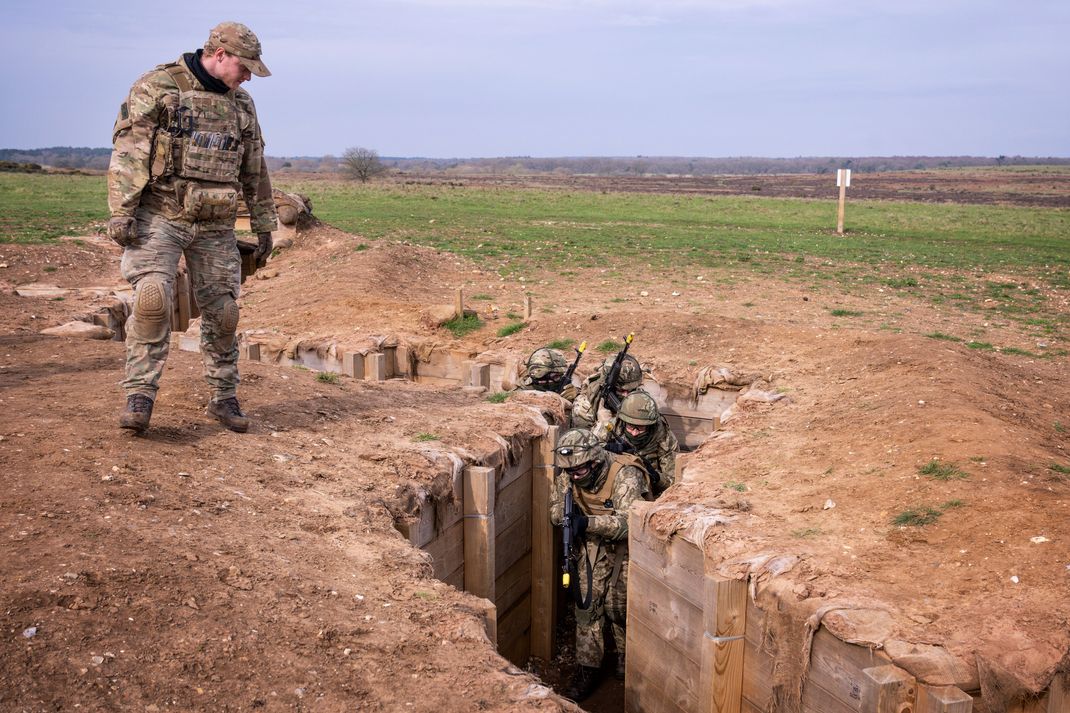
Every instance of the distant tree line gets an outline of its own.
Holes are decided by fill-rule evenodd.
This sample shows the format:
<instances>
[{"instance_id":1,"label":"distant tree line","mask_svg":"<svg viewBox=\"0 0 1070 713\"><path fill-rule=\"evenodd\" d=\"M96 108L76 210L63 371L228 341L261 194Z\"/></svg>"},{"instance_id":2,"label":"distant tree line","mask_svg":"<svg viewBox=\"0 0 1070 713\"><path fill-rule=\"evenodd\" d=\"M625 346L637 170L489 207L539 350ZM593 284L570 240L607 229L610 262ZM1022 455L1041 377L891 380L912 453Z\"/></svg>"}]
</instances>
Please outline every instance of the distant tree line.
<instances>
[{"instance_id":1,"label":"distant tree line","mask_svg":"<svg viewBox=\"0 0 1070 713\"><path fill-rule=\"evenodd\" d=\"M752 175L788 173L813 174L829 173L844 167L863 173L906 170L1017 165L1069 165L1070 158L1008 156L1002 155L997 157L953 156L825 157L767 158L759 157L727 157L723 158L646 156L624 157L575 157L535 158L528 156L442 159L401 157L378 157L382 167L390 171L437 172L461 175L468 173L517 174L661 175ZM0 161L26 164L30 163L52 168L106 170L110 157L111 148L51 147L36 149L0 149ZM269 168L274 171L285 170L328 173L347 171L346 159L330 155L319 156L267 157Z\"/></svg>"}]
</instances>

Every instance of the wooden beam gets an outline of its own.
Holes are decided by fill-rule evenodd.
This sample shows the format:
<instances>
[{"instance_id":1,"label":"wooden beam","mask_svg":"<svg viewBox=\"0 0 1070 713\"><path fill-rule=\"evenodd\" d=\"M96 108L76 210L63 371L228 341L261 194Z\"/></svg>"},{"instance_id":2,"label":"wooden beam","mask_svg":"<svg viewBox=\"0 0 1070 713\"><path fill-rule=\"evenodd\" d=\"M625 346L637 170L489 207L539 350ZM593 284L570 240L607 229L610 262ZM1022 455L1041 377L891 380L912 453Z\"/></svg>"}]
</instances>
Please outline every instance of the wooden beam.
<instances>
[{"instance_id":1,"label":"wooden beam","mask_svg":"<svg viewBox=\"0 0 1070 713\"><path fill-rule=\"evenodd\" d=\"M747 583L745 579L733 580L707 574L704 581L703 634L701 660L702 671L701 680L703 688L700 699L701 711L705 713L740 713L742 702L742 691L747 601Z\"/></svg>"},{"instance_id":2,"label":"wooden beam","mask_svg":"<svg viewBox=\"0 0 1070 713\"><path fill-rule=\"evenodd\" d=\"M906 671L894 665L885 665L862 670L861 701L861 713L902 713L912 711L915 704L916 692L916 679Z\"/></svg>"},{"instance_id":3,"label":"wooden beam","mask_svg":"<svg viewBox=\"0 0 1070 713\"><path fill-rule=\"evenodd\" d=\"M493 602L495 598L495 542L494 509L496 481L494 469L480 466L469 466L465 469L463 487L464 521L465 590Z\"/></svg>"},{"instance_id":4,"label":"wooden beam","mask_svg":"<svg viewBox=\"0 0 1070 713\"><path fill-rule=\"evenodd\" d=\"M455 295L454 311L456 319L462 319L464 316L464 304L463 289L457 288Z\"/></svg>"},{"instance_id":5,"label":"wooden beam","mask_svg":"<svg viewBox=\"0 0 1070 713\"><path fill-rule=\"evenodd\" d=\"M533 304L532 297L528 296L525 296L524 301L524 320L530 320L532 316L533 312Z\"/></svg>"},{"instance_id":6,"label":"wooden beam","mask_svg":"<svg viewBox=\"0 0 1070 713\"><path fill-rule=\"evenodd\" d=\"M365 355L357 352L345 352L343 356L343 373L357 380L363 380L365 377Z\"/></svg>"},{"instance_id":7,"label":"wooden beam","mask_svg":"<svg viewBox=\"0 0 1070 713\"><path fill-rule=\"evenodd\" d=\"M1070 713L1070 677L1066 673L1057 675L1053 678L1049 688L1046 713Z\"/></svg>"},{"instance_id":8,"label":"wooden beam","mask_svg":"<svg viewBox=\"0 0 1070 713\"><path fill-rule=\"evenodd\" d=\"M365 359L365 364L367 372L367 379L374 381L382 381L387 378L386 359L386 355L381 352L368 354Z\"/></svg>"},{"instance_id":9,"label":"wooden beam","mask_svg":"<svg viewBox=\"0 0 1070 713\"><path fill-rule=\"evenodd\" d=\"M959 688L952 686L932 686L920 685L918 690L916 713L972 713L973 699Z\"/></svg>"},{"instance_id":10,"label":"wooden beam","mask_svg":"<svg viewBox=\"0 0 1070 713\"><path fill-rule=\"evenodd\" d=\"M555 530L549 519L549 505L553 482L553 452L559 433L559 427L551 426L543 437L533 441L531 512L531 545L532 549L531 570L531 654L547 662L551 660L554 649L554 635L557 617L557 592L556 587L558 580L556 563Z\"/></svg>"}]
</instances>

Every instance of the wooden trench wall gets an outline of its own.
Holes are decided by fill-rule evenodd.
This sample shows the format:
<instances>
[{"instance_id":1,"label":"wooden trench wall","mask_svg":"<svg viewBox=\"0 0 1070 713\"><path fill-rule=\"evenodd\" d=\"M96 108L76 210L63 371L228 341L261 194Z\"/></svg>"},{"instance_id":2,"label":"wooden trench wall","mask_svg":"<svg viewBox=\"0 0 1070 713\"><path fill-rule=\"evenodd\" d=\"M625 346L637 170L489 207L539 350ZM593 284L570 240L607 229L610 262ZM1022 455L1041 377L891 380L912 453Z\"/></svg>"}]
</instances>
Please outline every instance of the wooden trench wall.
<instances>
[{"instance_id":1,"label":"wooden trench wall","mask_svg":"<svg viewBox=\"0 0 1070 713\"><path fill-rule=\"evenodd\" d=\"M710 574L701 546L677 535L666 542L644 529L644 514L654 504L641 502L630 515L626 685L626 710L630 713L760 713L789 709L773 707L775 654L762 645L764 614L750 598L747 579L732 580ZM989 710L980 699L980 691L965 692L953 686L928 686L892 662L884 651L846 643L821 626L814 634L799 710L805 713L971 713L976 702L979 710ZM1070 713L1070 692L1066 675L1061 675L1041 698L1011 706L1008 713Z\"/></svg>"}]
</instances>

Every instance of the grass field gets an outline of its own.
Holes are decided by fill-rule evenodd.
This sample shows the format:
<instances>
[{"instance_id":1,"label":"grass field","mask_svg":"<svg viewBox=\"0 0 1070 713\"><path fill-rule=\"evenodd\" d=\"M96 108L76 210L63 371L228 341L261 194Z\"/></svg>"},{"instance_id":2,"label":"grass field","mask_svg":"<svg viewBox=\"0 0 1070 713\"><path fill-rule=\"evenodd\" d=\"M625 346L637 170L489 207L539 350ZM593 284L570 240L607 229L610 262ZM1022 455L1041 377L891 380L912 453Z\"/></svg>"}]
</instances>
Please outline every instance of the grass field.
<instances>
[{"instance_id":1,"label":"grass field","mask_svg":"<svg viewBox=\"0 0 1070 713\"><path fill-rule=\"evenodd\" d=\"M277 186L311 196L317 217L339 228L372 239L403 240L459 253L507 276L548 268L567 275L571 267L605 266L617 273L633 263L660 269L686 266L743 271L854 291L876 286L908 292L920 299L975 310L986 300L1005 316L1024 324L1040 335L1056 336L1070 329L1070 317L1061 302L1070 288L1070 210L1050 208L864 201L848 203L846 237L834 235L835 202L741 196L698 196L534 189L496 189L378 183L362 184L333 180L280 181ZM0 242L39 242L78 232L107 219L104 177L0 174Z\"/></svg>"}]
</instances>

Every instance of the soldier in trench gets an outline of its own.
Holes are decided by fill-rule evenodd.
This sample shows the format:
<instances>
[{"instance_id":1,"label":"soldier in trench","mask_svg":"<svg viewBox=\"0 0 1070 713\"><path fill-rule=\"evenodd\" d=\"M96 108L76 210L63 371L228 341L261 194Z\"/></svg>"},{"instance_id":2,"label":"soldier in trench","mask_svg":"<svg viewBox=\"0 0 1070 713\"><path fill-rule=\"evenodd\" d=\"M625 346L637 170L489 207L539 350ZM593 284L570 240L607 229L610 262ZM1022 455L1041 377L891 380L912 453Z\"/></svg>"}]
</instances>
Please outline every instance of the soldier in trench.
<instances>
[{"instance_id":1,"label":"soldier in trench","mask_svg":"<svg viewBox=\"0 0 1070 713\"><path fill-rule=\"evenodd\" d=\"M605 426L615 414L611 407L611 402L606 397L606 380L610 373L616 354L607 358L600 367L583 382L573 404L571 427L592 429L601 437L605 435ZM622 399L628 394L641 387L644 378L640 363L630 354L625 356L615 385L613 389L618 399Z\"/></svg>"},{"instance_id":2,"label":"soldier in trench","mask_svg":"<svg viewBox=\"0 0 1070 713\"><path fill-rule=\"evenodd\" d=\"M136 80L122 104L113 129L113 150L108 173L109 237L123 248L121 272L134 288L133 309L127 324L125 379L121 382L127 401L119 426L141 434L148 427L168 350L175 277L181 255L185 256L196 300L202 314L201 341L205 377L213 393L206 412L232 431L245 432L250 425L237 400L238 373L236 336L241 262L234 231L239 195L250 209L252 231L258 235L257 262L262 266L272 249L272 231L278 227L271 186L263 154L264 144L253 100L240 86L254 74L262 78L271 75L261 60L261 42L247 26L226 21L212 29L204 48L157 67Z\"/></svg>"},{"instance_id":3,"label":"soldier in trench","mask_svg":"<svg viewBox=\"0 0 1070 713\"><path fill-rule=\"evenodd\" d=\"M575 386L571 383L561 383L569 367L568 361L559 350L548 348L541 348L536 350L527 358L522 366L520 378L517 388L521 390L530 390L556 393L570 403L574 401L578 392Z\"/></svg>"},{"instance_id":4,"label":"soldier in trench","mask_svg":"<svg viewBox=\"0 0 1070 713\"><path fill-rule=\"evenodd\" d=\"M680 449L678 441L670 429L654 398L645 391L638 389L630 393L622 400L620 408L607 427L606 449L616 453L629 453L637 456L642 462L650 478L653 497L657 498L674 482L676 456Z\"/></svg>"},{"instance_id":5,"label":"soldier in trench","mask_svg":"<svg viewBox=\"0 0 1070 713\"><path fill-rule=\"evenodd\" d=\"M635 456L607 452L598 438L587 429L572 429L561 437L555 450L554 461L556 468L550 503L550 520L557 527L564 525L565 493L571 489L576 512L571 516L577 559L576 565L578 586L574 591L576 624L575 649L578 666L564 694L576 701L584 700L596 689L604 655L603 631L606 624L610 625L617 652L616 675L623 680L625 661L628 559L627 549L628 527L628 512L632 504L650 491L646 473ZM589 605L582 607L588 592L590 596Z\"/></svg>"}]
</instances>

